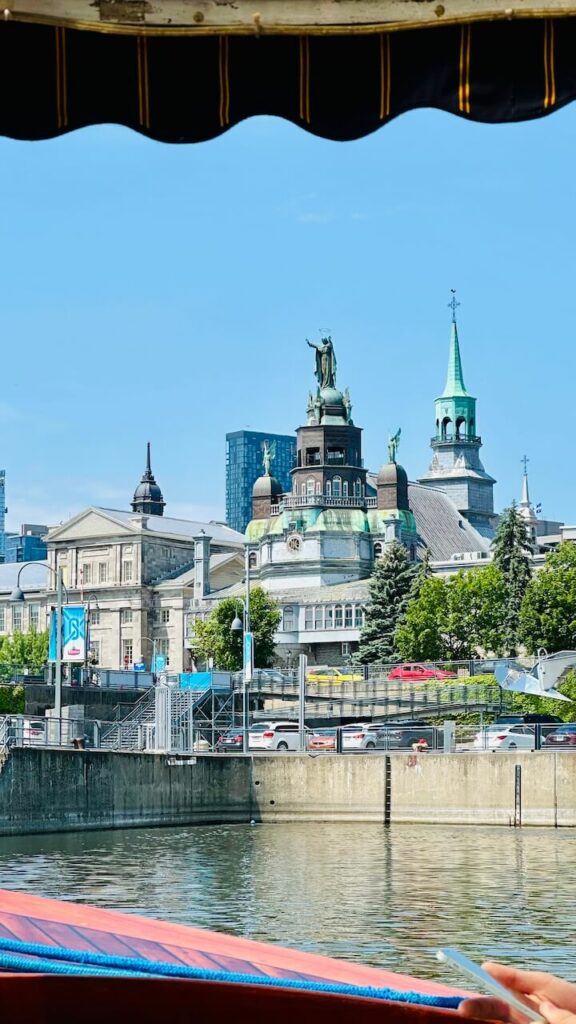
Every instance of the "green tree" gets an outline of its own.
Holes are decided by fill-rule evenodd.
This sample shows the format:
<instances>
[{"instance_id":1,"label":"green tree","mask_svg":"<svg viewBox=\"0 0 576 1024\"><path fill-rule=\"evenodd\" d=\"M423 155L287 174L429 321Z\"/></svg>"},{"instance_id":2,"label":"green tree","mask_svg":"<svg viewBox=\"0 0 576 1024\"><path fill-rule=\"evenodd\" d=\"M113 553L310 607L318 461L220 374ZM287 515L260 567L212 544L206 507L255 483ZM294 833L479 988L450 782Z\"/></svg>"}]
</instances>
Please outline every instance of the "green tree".
<instances>
[{"instance_id":1,"label":"green tree","mask_svg":"<svg viewBox=\"0 0 576 1024\"><path fill-rule=\"evenodd\" d=\"M10 637L4 637L0 646L0 676L6 678L15 673L29 672L31 674L40 674L46 665L48 654L48 631L38 633L32 629L25 633L16 632Z\"/></svg>"},{"instance_id":2,"label":"green tree","mask_svg":"<svg viewBox=\"0 0 576 1024\"><path fill-rule=\"evenodd\" d=\"M241 670L243 664L242 637L241 632L232 632L230 627L236 615L242 617L242 604L239 599L227 598L220 602L205 621L198 621L194 627L193 648L195 654L205 661L212 657L216 668L231 671ZM274 637L281 618L281 613L277 602L260 587L254 587L250 594L250 608L251 630L254 636L254 658L256 667L269 667L273 661L275 648Z\"/></svg>"},{"instance_id":3,"label":"green tree","mask_svg":"<svg viewBox=\"0 0 576 1024\"><path fill-rule=\"evenodd\" d=\"M493 549L493 563L502 574L506 588L506 603L503 630L504 646L508 653L516 654L518 644L521 606L532 575L531 561L532 547L526 526L514 503L501 514L495 538L492 543Z\"/></svg>"},{"instance_id":4,"label":"green tree","mask_svg":"<svg viewBox=\"0 0 576 1024\"><path fill-rule=\"evenodd\" d=\"M401 657L406 660L468 660L480 653L490 652L500 653L503 640L502 624L505 605L505 587L502 574L492 565L486 567L460 572L449 578L431 577L423 581L419 597L409 603L404 621L397 629L396 641Z\"/></svg>"},{"instance_id":5,"label":"green tree","mask_svg":"<svg viewBox=\"0 0 576 1024\"><path fill-rule=\"evenodd\" d=\"M544 566L532 579L525 593L521 608L519 636L529 652L534 654L542 646L550 653L576 647L576 545L570 542L564 542L553 552L547 555Z\"/></svg>"},{"instance_id":6,"label":"green tree","mask_svg":"<svg viewBox=\"0 0 576 1024\"><path fill-rule=\"evenodd\" d=\"M362 664L395 661L398 657L395 641L396 630L404 617L415 572L414 566L409 560L405 547L399 541L394 541L377 563L369 584L370 597L365 616L365 622L360 635L358 659Z\"/></svg>"}]
</instances>

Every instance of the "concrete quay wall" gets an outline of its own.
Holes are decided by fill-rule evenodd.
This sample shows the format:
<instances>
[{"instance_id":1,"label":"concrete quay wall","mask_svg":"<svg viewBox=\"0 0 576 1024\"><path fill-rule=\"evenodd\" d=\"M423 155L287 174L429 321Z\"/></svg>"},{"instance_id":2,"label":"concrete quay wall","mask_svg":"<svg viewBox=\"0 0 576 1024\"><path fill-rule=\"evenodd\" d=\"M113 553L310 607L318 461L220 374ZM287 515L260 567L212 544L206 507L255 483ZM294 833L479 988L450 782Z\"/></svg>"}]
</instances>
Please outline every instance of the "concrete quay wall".
<instances>
[{"instance_id":1,"label":"concrete quay wall","mask_svg":"<svg viewBox=\"0 0 576 1024\"><path fill-rule=\"evenodd\" d=\"M494 753L355 755L189 756L15 747L0 768L0 834L216 823L311 821L453 824L576 826L576 752ZM521 798L519 803L517 765L521 768Z\"/></svg>"}]
</instances>

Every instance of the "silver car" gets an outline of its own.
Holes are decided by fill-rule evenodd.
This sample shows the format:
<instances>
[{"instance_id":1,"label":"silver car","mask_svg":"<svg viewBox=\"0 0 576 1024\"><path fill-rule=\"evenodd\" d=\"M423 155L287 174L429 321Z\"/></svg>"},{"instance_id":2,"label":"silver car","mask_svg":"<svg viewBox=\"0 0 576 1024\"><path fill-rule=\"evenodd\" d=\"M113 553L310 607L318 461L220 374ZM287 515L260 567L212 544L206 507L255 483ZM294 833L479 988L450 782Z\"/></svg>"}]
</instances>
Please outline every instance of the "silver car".
<instances>
[{"instance_id":1,"label":"silver car","mask_svg":"<svg viewBox=\"0 0 576 1024\"><path fill-rule=\"evenodd\" d=\"M261 750L298 751L300 747L299 727L297 722L289 721L267 721L251 725L249 733L249 750ZM305 728L306 734L311 730ZM307 742L305 737L305 747Z\"/></svg>"}]
</instances>

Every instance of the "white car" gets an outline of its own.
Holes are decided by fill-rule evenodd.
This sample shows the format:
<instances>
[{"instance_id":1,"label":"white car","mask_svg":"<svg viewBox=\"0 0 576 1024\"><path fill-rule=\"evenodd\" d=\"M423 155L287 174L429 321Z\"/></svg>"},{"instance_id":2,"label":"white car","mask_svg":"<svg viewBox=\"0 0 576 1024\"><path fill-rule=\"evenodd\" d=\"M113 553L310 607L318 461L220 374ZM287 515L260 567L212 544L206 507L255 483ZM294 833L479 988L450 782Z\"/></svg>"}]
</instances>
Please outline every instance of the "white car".
<instances>
[{"instance_id":1,"label":"white car","mask_svg":"<svg viewBox=\"0 0 576 1024\"><path fill-rule=\"evenodd\" d=\"M253 724L250 728L249 735L249 750L263 750L298 751L300 748L298 723L293 721L267 721ZM306 733L310 732L309 728L305 728ZM308 743L305 739L305 748Z\"/></svg>"},{"instance_id":2,"label":"white car","mask_svg":"<svg viewBox=\"0 0 576 1024\"><path fill-rule=\"evenodd\" d=\"M476 734L473 744L475 749L489 750L493 751L500 750L513 750L518 749L535 750L535 733L534 726L522 724L492 724Z\"/></svg>"},{"instance_id":3,"label":"white car","mask_svg":"<svg viewBox=\"0 0 576 1024\"><path fill-rule=\"evenodd\" d=\"M382 723L354 723L342 727L342 750L368 749L376 748L375 733L382 729Z\"/></svg>"}]
</instances>

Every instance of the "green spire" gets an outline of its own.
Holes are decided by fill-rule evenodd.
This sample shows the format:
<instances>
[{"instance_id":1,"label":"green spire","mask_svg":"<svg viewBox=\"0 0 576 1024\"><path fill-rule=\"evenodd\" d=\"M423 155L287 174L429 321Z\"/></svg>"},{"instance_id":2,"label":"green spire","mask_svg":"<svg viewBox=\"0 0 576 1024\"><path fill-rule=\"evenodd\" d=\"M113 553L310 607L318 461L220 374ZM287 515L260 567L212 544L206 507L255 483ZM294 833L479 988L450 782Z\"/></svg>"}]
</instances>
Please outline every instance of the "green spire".
<instances>
[{"instance_id":1,"label":"green spire","mask_svg":"<svg viewBox=\"0 0 576 1024\"><path fill-rule=\"evenodd\" d=\"M464 383L457 327L457 326L454 312L452 323L449 354L448 369L446 383L442 396L444 398L448 397L469 396Z\"/></svg>"}]
</instances>

